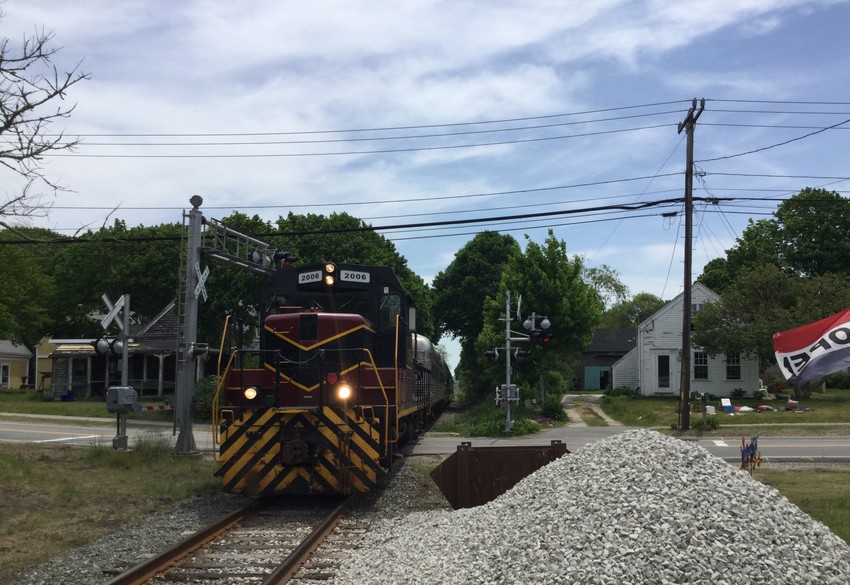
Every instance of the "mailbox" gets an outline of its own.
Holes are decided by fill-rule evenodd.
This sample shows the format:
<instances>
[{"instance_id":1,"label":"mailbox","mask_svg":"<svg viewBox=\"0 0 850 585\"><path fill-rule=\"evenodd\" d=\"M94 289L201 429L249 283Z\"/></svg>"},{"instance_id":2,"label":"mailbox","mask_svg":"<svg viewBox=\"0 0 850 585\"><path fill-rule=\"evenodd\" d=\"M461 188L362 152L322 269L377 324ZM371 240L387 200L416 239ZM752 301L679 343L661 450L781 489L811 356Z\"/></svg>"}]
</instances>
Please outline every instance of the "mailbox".
<instances>
[{"instance_id":1,"label":"mailbox","mask_svg":"<svg viewBox=\"0 0 850 585\"><path fill-rule=\"evenodd\" d=\"M107 387L106 397L107 411L113 413L119 413L140 412L141 408L138 402L136 391L131 387L119 386Z\"/></svg>"}]
</instances>

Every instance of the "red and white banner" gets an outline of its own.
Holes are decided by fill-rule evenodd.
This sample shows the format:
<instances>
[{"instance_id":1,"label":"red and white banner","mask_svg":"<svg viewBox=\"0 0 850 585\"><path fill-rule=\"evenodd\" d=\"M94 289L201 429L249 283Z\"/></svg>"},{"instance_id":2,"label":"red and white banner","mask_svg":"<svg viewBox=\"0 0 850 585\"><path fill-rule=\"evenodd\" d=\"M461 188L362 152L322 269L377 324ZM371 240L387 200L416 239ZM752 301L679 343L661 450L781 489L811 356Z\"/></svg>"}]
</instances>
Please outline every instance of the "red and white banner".
<instances>
[{"instance_id":1,"label":"red and white banner","mask_svg":"<svg viewBox=\"0 0 850 585\"><path fill-rule=\"evenodd\" d=\"M816 322L787 331L774 334L773 343L777 363L789 386L797 387L819 377L850 367L850 307L844 311Z\"/></svg>"}]
</instances>

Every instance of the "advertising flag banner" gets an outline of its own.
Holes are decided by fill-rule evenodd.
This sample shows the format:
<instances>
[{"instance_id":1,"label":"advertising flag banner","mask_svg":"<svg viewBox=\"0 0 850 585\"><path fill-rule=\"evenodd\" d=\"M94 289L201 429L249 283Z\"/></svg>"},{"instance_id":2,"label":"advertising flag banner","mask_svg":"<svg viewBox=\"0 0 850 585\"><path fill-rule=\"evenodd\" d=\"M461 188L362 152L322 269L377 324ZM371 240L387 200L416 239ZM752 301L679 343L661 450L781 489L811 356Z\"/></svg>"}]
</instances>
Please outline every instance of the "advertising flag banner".
<instances>
[{"instance_id":1,"label":"advertising flag banner","mask_svg":"<svg viewBox=\"0 0 850 585\"><path fill-rule=\"evenodd\" d=\"M777 363L790 387L798 387L812 380L846 368L850 366L850 307L844 311L816 322L783 332L776 333L773 337L773 345Z\"/></svg>"}]
</instances>

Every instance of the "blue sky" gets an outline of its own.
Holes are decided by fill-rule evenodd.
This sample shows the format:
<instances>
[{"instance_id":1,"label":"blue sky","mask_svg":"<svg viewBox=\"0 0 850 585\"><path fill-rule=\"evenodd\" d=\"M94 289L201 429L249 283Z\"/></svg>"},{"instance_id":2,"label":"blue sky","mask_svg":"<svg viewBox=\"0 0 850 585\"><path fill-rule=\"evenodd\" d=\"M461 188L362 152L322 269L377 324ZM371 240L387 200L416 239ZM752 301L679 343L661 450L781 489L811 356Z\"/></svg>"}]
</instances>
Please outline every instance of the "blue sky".
<instances>
[{"instance_id":1,"label":"blue sky","mask_svg":"<svg viewBox=\"0 0 850 585\"><path fill-rule=\"evenodd\" d=\"M683 197L686 142L677 129L694 97L708 100L695 133L696 197L736 198L718 205L696 204L693 277L740 236L748 220L769 217L777 202L810 185L847 193L849 124L776 146L850 119L850 3L843 1L753 0L685 2L649 1L479 1L219 2L6 0L1 30L14 42L37 28L54 31L60 69L80 64L92 79L74 87L67 97L77 110L53 129L83 139L74 155L45 159L46 174L70 189L54 198L52 210L27 222L69 233L122 218L130 225L177 222L192 193L203 195L207 216L221 218L234 209L272 219L288 213L347 211L376 226L566 210ZM420 231L385 232L416 272L429 281L479 229L495 229L541 242L549 228L590 266L609 265L635 293L646 291L670 299L681 291L683 243L681 205L591 216L584 214ZM15 191L16 179L3 169L4 197Z\"/></svg>"}]
</instances>

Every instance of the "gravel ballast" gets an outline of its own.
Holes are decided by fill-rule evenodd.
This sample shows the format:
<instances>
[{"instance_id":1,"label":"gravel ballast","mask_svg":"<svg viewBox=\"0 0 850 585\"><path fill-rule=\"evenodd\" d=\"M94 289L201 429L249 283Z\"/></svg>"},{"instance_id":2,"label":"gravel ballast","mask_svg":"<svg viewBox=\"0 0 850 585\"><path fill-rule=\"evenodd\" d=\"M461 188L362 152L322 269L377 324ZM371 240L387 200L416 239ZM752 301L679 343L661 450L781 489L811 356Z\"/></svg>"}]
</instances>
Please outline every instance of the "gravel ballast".
<instances>
[{"instance_id":1,"label":"gravel ballast","mask_svg":"<svg viewBox=\"0 0 850 585\"><path fill-rule=\"evenodd\" d=\"M850 548L823 525L809 517L774 489L759 482L695 444L647 430L631 430L590 445L540 469L494 501L476 508L453 511L418 512L376 521L362 547L355 551L336 581L337 585L442 583L447 584L581 583L596 584L846 584L850 581Z\"/></svg>"}]
</instances>

